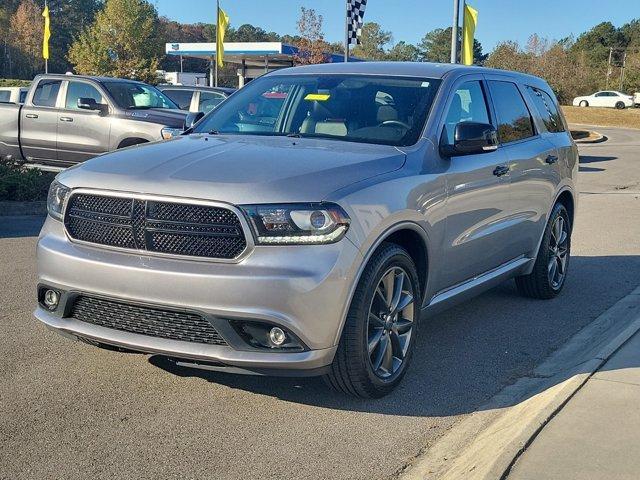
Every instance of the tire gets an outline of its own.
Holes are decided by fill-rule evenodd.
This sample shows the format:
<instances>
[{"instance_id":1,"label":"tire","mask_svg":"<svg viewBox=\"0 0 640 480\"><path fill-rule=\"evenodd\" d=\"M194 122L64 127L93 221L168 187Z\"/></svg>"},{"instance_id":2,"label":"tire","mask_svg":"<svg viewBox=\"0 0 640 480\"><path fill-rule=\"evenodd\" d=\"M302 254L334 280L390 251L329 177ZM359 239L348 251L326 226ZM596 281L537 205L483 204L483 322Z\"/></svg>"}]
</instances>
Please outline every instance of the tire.
<instances>
[{"instance_id":1,"label":"tire","mask_svg":"<svg viewBox=\"0 0 640 480\"><path fill-rule=\"evenodd\" d=\"M589 103L587 101L583 100L584 101L580 101L579 104L580 107L588 107L589 105Z\"/></svg>"},{"instance_id":2,"label":"tire","mask_svg":"<svg viewBox=\"0 0 640 480\"><path fill-rule=\"evenodd\" d=\"M564 204L558 203L554 207L547 224L533 270L529 275L520 276L515 279L517 288L520 294L526 297L540 299L551 299L557 296L564 286L567 276L570 258L571 236L571 227L570 218ZM560 243L556 241L558 229L558 222L562 222ZM555 267L551 264L553 260Z\"/></svg>"},{"instance_id":3,"label":"tire","mask_svg":"<svg viewBox=\"0 0 640 480\"><path fill-rule=\"evenodd\" d=\"M621 110L626 108L626 105L622 102L620 101L615 104L615 108Z\"/></svg>"},{"instance_id":4,"label":"tire","mask_svg":"<svg viewBox=\"0 0 640 480\"><path fill-rule=\"evenodd\" d=\"M421 301L420 285L415 265L406 250L394 244L384 242L369 261L356 288L347 316L336 354L329 373L324 378L329 385L339 392L363 398L379 398L391 392L401 381L409 365L416 340ZM413 301L394 316L385 320L383 313L389 311L386 290L400 292L398 309L408 301L410 295ZM393 288L386 288L383 279L393 279ZM403 288L397 289L398 282Z\"/></svg>"}]
</instances>

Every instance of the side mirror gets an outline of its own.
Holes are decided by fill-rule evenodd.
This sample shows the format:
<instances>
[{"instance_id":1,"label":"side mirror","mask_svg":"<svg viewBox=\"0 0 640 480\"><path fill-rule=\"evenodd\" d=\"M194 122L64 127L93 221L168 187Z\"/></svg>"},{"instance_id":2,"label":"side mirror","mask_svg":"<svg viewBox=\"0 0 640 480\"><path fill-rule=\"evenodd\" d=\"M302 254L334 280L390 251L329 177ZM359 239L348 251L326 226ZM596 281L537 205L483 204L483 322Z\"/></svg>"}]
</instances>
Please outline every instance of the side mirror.
<instances>
[{"instance_id":1,"label":"side mirror","mask_svg":"<svg viewBox=\"0 0 640 480\"><path fill-rule=\"evenodd\" d=\"M484 153L495 151L498 147L497 131L493 125L475 122L461 122L455 125L453 144L441 144L440 149L442 155L448 157Z\"/></svg>"},{"instance_id":2,"label":"side mirror","mask_svg":"<svg viewBox=\"0 0 640 480\"><path fill-rule=\"evenodd\" d=\"M195 113L193 112L189 112L185 119L184 125L184 129L185 131L191 129L200 119L204 117L204 113L203 112L199 112Z\"/></svg>"},{"instance_id":3,"label":"side mirror","mask_svg":"<svg viewBox=\"0 0 640 480\"><path fill-rule=\"evenodd\" d=\"M95 99L87 97L82 97L77 100L77 105L79 109L98 111L103 111L105 105L97 103Z\"/></svg>"}]
</instances>

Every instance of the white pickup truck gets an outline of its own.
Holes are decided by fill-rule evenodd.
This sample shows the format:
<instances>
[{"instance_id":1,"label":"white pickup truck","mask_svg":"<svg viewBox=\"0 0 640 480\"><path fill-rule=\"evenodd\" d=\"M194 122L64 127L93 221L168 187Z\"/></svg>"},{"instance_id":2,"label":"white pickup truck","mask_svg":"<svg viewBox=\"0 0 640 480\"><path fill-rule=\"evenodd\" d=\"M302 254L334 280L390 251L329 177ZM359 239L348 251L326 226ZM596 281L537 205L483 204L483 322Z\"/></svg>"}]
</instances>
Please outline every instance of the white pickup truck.
<instances>
[{"instance_id":1,"label":"white pickup truck","mask_svg":"<svg viewBox=\"0 0 640 480\"><path fill-rule=\"evenodd\" d=\"M22 104L25 100L28 92L28 87L0 87L0 103L18 103Z\"/></svg>"}]
</instances>

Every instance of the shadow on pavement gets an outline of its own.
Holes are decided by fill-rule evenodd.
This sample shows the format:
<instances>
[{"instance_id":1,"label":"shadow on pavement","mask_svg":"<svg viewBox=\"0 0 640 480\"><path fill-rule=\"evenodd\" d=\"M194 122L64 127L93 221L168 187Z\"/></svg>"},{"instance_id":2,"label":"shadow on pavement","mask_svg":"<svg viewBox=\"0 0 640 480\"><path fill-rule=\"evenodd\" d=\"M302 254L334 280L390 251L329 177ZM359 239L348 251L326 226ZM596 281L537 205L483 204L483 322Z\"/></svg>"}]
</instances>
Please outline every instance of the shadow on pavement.
<instances>
[{"instance_id":1,"label":"shadow on pavement","mask_svg":"<svg viewBox=\"0 0 640 480\"><path fill-rule=\"evenodd\" d=\"M580 155L579 160L579 172L598 172L605 171L605 168L587 167L581 165L585 164L604 162L615 160L617 159L617 157L611 156L598 156Z\"/></svg>"},{"instance_id":2,"label":"shadow on pavement","mask_svg":"<svg viewBox=\"0 0 640 480\"><path fill-rule=\"evenodd\" d=\"M0 238L14 238L38 236L46 217L44 216L0 216Z\"/></svg>"},{"instance_id":3,"label":"shadow on pavement","mask_svg":"<svg viewBox=\"0 0 640 480\"><path fill-rule=\"evenodd\" d=\"M563 293L555 299L547 301L533 300L520 297L511 281L437 316L422 320L419 340L408 372L399 388L387 397L377 400L363 400L347 397L333 392L318 378L282 378L236 375L179 367L161 357L151 357L149 361L154 365L174 375L201 378L207 381L250 392L279 398L286 401L339 410L359 411L402 416L451 416L473 412L504 387L531 373L534 368L581 329L636 287L640 276L640 256L607 256L603 257L575 257L571 259L570 274Z\"/></svg>"}]
</instances>

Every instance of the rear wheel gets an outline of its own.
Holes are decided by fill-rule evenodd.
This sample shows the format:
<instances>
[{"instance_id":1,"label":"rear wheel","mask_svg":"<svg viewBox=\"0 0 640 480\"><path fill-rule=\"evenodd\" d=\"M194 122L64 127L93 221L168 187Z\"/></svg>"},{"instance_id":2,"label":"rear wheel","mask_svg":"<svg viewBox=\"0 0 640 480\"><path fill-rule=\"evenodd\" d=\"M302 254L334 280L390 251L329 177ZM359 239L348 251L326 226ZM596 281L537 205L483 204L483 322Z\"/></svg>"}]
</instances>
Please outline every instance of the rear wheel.
<instances>
[{"instance_id":1,"label":"rear wheel","mask_svg":"<svg viewBox=\"0 0 640 480\"><path fill-rule=\"evenodd\" d=\"M580 101L579 104L580 107L588 107L589 105L589 103L587 101L583 100L584 101Z\"/></svg>"},{"instance_id":2,"label":"rear wheel","mask_svg":"<svg viewBox=\"0 0 640 480\"><path fill-rule=\"evenodd\" d=\"M625 109L626 106L625 106L624 102L619 101L619 102L616 103L615 106L616 109Z\"/></svg>"},{"instance_id":3,"label":"rear wheel","mask_svg":"<svg viewBox=\"0 0 640 480\"><path fill-rule=\"evenodd\" d=\"M383 244L368 263L356 289L331 369L325 380L338 391L363 398L377 398L386 395L396 387L406 372L416 339L421 300L418 276L413 260L404 249L394 244Z\"/></svg>"},{"instance_id":4,"label":"rear wheel","mask_svg":"<svg viewBox=\"0 0 640 480\"><path fill-rule=\"evenodd\" d=\"M571 231L570 219L565 206L559 203L554 208L547 224L533 270L530 275L520 276L515 279L519 293L526 297L542 299L551 299L558 295L564 286L568 270L570 255Z\"/></svg>"}]
</instances>

